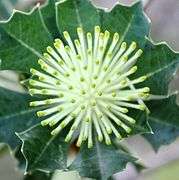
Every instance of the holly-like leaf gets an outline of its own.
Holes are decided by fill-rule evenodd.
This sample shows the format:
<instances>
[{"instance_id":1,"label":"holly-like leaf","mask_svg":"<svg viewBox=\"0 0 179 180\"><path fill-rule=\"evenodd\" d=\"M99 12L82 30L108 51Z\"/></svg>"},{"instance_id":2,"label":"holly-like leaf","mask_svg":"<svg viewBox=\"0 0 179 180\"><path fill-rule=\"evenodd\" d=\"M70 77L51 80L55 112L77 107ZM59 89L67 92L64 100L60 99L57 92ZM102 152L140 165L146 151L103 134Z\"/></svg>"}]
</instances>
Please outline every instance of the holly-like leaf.
<instances>
[{"instance_id":1,"label":"holly-like leaf","mask_svg":"<svg viewBox=\"0 0 179 180\"><path fill-rule=\"evenodd\" d=\"M11 146L9 147L15 148L18 144L19 146L20 142L18 138L16 137L15 132L19 132L24 130L30 127L38 122L38 121L35 114L36 109L30 109L28 103L33 99L27 94L19 93L0 87L0 137L0 142L6 143Z\"/></svg>"},{"instance_id":2,"label":"holly-like leaf","mask_svg":"<svg viewBox=\"0 0 179 180\"><path fill-rule=\"evenodd\" d=\"M66 169L66 166L67 156L69 144L65 143L63 133L58 135L59 136L52 136L49 129L41 126L42 125L38 124L23 132L19 133L17 133L18 137L22 140L23 144L22 147L22 151L27 161L26 172L28 172L38 170L48 171L52 172L56 169Z\"/></svg>"},{"instance_id":3,"label":"holly-like leaf","mask_svg":"<svg viewBox=\"0 0 179 180\"><path fill-rule=\"evenodd\" d=\"M171 143L179 134L179 128L178 130L179 120L179 107L176 103L176 97L171 95L169 91L169 85L173 78L176 73L177 69L179 66L179 54L174 52L164 43L159 44L155 45L148 40L144 49L144 53L141 60L137 63L139 70L140 68L139 74L145 74L148 76L148 80L144 82L142 86L147 86L151 88L151 93L158 96L153 97L157 100L153 101L149 101L147 104L151 112L148 120L153 130L154 134L152 135L144 135L153 146L156 150L162 145Z\"/></svg>"},{"instance_id":4,"label":"holly-like leaf","mask_svg":"<svg viewBox=\"0 0 179 180\"><path fill-rule=\"evenodd\" d=\"M160 95L164 95L164 96L169 94L169 85L173 78L176 73L179 63L179 54L174 52L168 47L166 43L161 43L156 45L151 42L148 40L145 45L144 49L143 50L143 54L137 64L139 70L136 74L136 76L144 75L148 75L148 79L141 84L141 86L147 86L151 88L151 93L153 94Z\"/></svg>"},{"instance_id":5,"label":"holly-like leaf","mask_svg":"<svg viewBox=\"0 0 179 180\"><path fill-rule=\"evenodd\" d=\"M111 176L116 173L123 170L128 162L135 162L136 158L133 157L126 152L122 149L118 149L113 145L108 146L103 143L99 143L99 141L95 138L94 137L95 144L92 148L88 149L85 144L81 147L80 151L73 163L70 165L69 169L71 170L75 170L79 172L81 176L93 178L100 180L106 180Z\"/></svg>"},{"instance_id":6,"label":"holly-like leaf","mask_svg":"<svg viewBox=\"0 0 179 180\"><path fill-rule=\"evenodd\" d=\"M51 2L49 5L45 6L41 13L41 7L38 5L32 9L32 11L28 13L20 12L22 11L14 10L12 17L8 21L4 21L0 23L0 32L1 36L0 47L1 51L0 52L0 57L2 62L1 65L1 69L4 70L4 69L20 71L29 73L29 69L33 67L38 67L37 58L42 57L42 53L44 52L46 47L53 41L52 33L48 30L49 24L50 18L55 16L53 12Z\"/></svg>"}]
</instances>

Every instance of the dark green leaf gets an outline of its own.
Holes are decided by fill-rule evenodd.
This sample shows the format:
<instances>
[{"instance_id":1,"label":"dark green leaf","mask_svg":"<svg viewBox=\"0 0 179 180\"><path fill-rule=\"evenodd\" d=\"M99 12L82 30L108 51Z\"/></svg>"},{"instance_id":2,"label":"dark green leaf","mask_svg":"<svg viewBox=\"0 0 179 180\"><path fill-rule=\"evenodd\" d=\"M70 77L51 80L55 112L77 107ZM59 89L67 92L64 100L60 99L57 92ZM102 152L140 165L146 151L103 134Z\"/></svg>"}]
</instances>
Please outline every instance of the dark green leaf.
<instances>
[{"instance_id":1,"label":"dark green leaf","mask_svg":"<svg viewBox=\"0 0 179 180\"><path fill-rule=\"evenodd\" d=\"M53 171L56 169L66 169L66 166L67 156L69 144L65 143L64 140L64 133L61 133L57 136L53 136L50 134L50 130L40 125L37 125L25 131L20 133L17 133L18 137L23 141L22 151L27 161L27 165L26 170L27 172L32 171L38 170L49 171Z\"/></svg>"},{"instance_id":2,"label":"dark green leaf","mask_svg":"<svg viewBox=\"0 0 179 180\"><path fill-rule=\"evenodd\" d=\"M151 88L151 92L152 94L161 95L168 95L168 91L169 85L174 76L176 71L179 64L179 54L172 51L165 43L160 43L162 44L155 45L148 40L145 46L143 55L137 64L139 70L138 70L136 75L138 76L142 75L146 75L148 76L148 80L141 84L143 86L147 86Z\"/></svg>"},{"instance_id":3,"label":"dark green leaf","mask_svg":"<svg viewBox=\"0 0 179 180\"><path fill-rule=\"evenodd\" d=\"M25 177L22 179L27 180L50 180L52 178L52 174L54 173L47 173L39 171L36 171L29 173L23 176ZM26 161L21 151L21 146L17 147L14 153L15 157L18 161L18 168L19 168L24 171L26 163Z\"/></svg>"},{"instance_id":4,"label":"dark green leaf","mask_svg":"<svg viewBox=\"0 0 179 180\"><path fill-rule=\"evenodd\" d=\"M29 95L21 93L19 93L0 87L0 137L0 142L6 143L8 144L13 148L14 148L21 143L20 142L17 137L16 138L15 132L19 132L24 130L30 127L38 122L38 121L35 115L35 109L30 109L28 105L29 101L33 100L32 99Z\"/></svg>"},{"instance_id":5,"label":"dark green leaf","mask_svg":"<svg viewBox=\"0 0 179 180\"><path fill-rule=\"evenodd\" d=\"M56 22L55 23L56 15L55 8L56 10L55 2L58 0L47 0L48 5L44 8L41 8L40 11L45 24L50 33L52 34L53 38L57 38L59 35L59 34Z\"/></svg>"},{"instance_id":6,"label":"dark green leaf","mask_svg":"<svg viewBox=\"0 0 179 180\"><path fill-rule=\"evenodd\" d=\"M176 103L176 96L174 95L163 100L157 101L153 101L155 102L151 103L151 113L149 117L149 122L151 126L154 133L153 135L147 134L149 135L145 135L145 136L147 139L153 146L155 150L159 150L157 149L162 145L166 145L174 141L179 135L179 107Z\"/></svg>"},{"instance_id":7,"label":"dark green leaf","mask_svg":"<svg viewBox=\"0 0 179 180\"><path fill-rule=\"evenodd\" d=\"M121 5L117 5L111 12L106 12L103 10L97 9L92 5L90 1L86 0L68 0L64 2L63 1L58 3L56 9L57 7L57 23L59 30L61 33L66 30L70 33L73 38L77 38L76 27L83 27L86 32L93 32L94 26L99 24L103 30L107 30L112 33L118 32L121 38L119 42L126 41L130 43L135 40L141 47L145 44L145 36L147 36L149 32L149 23L142 11L142 6L140 2L136 3L133 7L126 7Z\"/></svg>"},{"instance_id":8,"label":"dark green leaf","mask_svg":"<svg viewBox=\"0 0 179 180\"><path fill-rule=\"evenodd\" d=\"M144 53L137 65L140 70L137 75L138 76L146 74L149 77L148 80L143 83L142 86L147 86L151 88L151 94L158 95L153 98L157 99L154 101L150 101L147 103L149 108L151 112L149 115L149 123L153 129L154 135L145 135L154 148L157 149L162 145L171 143L179 134L179 128L178 130L179 120L179 107L176 103L175 96L170 97L169 89L169 85L173 78L177 70L179 63L179 54L174 52L164 43L159 44L155 45L148 41L144 49Z\"/></svg>"},{"instance_id":9,"label":"dark green leaf","mask_svg":"<svg viewBox=\"0 0 179 180\"><path fill-rule=\"evenodd\" d=\"M1 36L0 47L1 51L0 52L0 57L2 62L1 69L7 69L19 71L26 72L28 73L30 68L34 67L38 67L37 62L37 58L42 56L42 52L44 52L46 47L51 43L53 39L51 34L48 29L47 19L48 21L52 15L54 18L54 12L50 7L50 11L49 10L50 4L45 7L41 13L41 7L37 6L30 13L26 13L16 10L11 19L7 22L5 21L0 23L0 32ZM48 10L50 13L47 14Z\"/></svg>"},{"instance_id":10,"label":"dark green leaf","mask_svg":"<svg viewBox=\"0 0 179 180\"><path fill-rule=\"evenodd\" d=\"M66 1L57 3L56 8L57 19L57 23L60 33L62 34L64 30L68 31L73 39L77 38L77 34L76 31L77 27L83 27L85 31L93 31L95 25L100 25L100 18L98 10L87 0L68 0Z\"/></svg>"},{"instance_id":11,"label":"dark green leaf","mask_svg":"<svg viewBox=\"0 0 179 180\"><path fill-rule=\"evenodd\" d=\"M134 6L128 7L120 5L116 5L112 10L111 12L100 11L101 21L101 25L104 30L107 30L113 33L118 32L120 36L120 42L125 41L130 44L133 41L137 42L141 49L145 44L145 36L148 36L149 32L149 22L145 15L144 15L141 2L138 2L133 5Z\"/></svg>"},{"instance_id":12,"label":"dark green leaf","mask_svg":"<svg viewBox=\"0 0 179 180\"><path fill-rule=\"evenodd\" d=\"M133 162L137 160L122 149L116 149L116 147L112 145L108 146L103 143L99 143L95 138L95 142L93 148L90 149L86 148L86 144L84 144L81 148L79 153L73 163L70 165L69 169L72 170L77 170L80 174L81 176L93 178L100 180L106 180L112 175L118 172L123 170L128 162Z\"/></svg>"}]
</instances>

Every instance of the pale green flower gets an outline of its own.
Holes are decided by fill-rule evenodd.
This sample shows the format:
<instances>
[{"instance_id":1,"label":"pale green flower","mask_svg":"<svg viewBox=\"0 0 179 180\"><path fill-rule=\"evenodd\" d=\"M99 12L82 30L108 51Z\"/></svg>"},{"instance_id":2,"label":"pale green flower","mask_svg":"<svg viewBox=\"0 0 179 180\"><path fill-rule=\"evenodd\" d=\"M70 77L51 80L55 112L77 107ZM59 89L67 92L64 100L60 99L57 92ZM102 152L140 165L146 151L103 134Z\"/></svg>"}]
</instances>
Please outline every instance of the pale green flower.
<instances>
[{"instance_id":1,"label":"pale green flower","mask_svg":"<svg viewBox=\"0 0 179 180\"><path fill-rule=\"evenodd\" d=\"M38 61L42 68L42 72L32 69L31 72L35 78L34 80L30 79L30 85L36 87L33 89L29 89L30 95L37 94L51 96L45 100L32 102L31 101L30 106L34 106L49 105L44 107L44 110L36 112L38 116L49 116L41 122L42 126L49 125L55 127L51 134L56 135L65 127L69 124L72 124L70 130L67 135L65 141L70 141L76 129L79 133L77 144L79 147L82 142L87 140L89 148L93 146L93 129L96 131L99 141L105 140L106 144L111 144L110 134L113 133L117 138L122 139L121 134L118 127L123 128L126 133L130 133L132 131L128 124L133 124L137 121L126 114L128 113L128 108L132 108L142 110L148 110L143 101L149 97L149 88L147 87L136 89L134 85L142 82L146 79L146 75L132 80L132 75L137 71L136 62L142 54L142 49L136 50L136 43L132 41L128 48L125 42L120 42L119 34L115 33L111 39L108 31L103 32L100 31L100 27L96 26L94 29L94 36L90 33L84 34L83 29L81 28L77 28L78 39L73 42L68 32L63 33L67 43L66 47L60 39L55 39L54 48L50 47L46 47L48 53L44 53L44 57Z\"/></svg>"}]
</instances>

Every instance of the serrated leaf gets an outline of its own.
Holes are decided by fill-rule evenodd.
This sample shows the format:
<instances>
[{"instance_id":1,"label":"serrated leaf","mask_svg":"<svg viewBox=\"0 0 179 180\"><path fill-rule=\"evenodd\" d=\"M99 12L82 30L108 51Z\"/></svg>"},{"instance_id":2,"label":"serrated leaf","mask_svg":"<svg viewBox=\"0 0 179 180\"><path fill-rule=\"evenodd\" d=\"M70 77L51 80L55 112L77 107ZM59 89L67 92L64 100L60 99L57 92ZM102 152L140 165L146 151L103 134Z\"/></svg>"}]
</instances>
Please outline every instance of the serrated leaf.
<instances>
[{"instance_id":1,"label":"serrated leaf","mask_svg":"<svg viewBox=\"0 0 179 180\"><path fill-rule=\"evenodd\" d=\"M48 25L46 21L49 21L50 17L55 15L51 8L51 3L44 8L41 13L41 7L37 6L33 8L31 12L27 13L15 10L12 16L8 21L4 21L0 23L0 32L1 36L0 47L1 51L0 52L0 57L2 62L1 65L1 69L4 70L4 69L20 71L29 73L29 69L33 67L38 67L37 62L37 58L40 58L45 49L53 40L52 34L48 29ZM50 7L50 12L49 10Z\"/></svg>"},{"instance_id":2,"label":"serrated leaf","mask_svg":"<svg viewBox=\"0 0 179 180\"><path fill-rule=\"evenodd\" d=\"M148 79L141 84L141 86L147 86L151 88L151 92L152 94L161 95L167 95L169 94L168 89L169 89L169 85L174 76L179 64L179 54L174 52L168 47L166 43L161 43L156 45L151 42L148 40L146 43L143 54L137 64L139 70L136 75L138 76L143 75L147 75Z\"/></svg>"},{"instance_id":3,"label":"serrated leaf","mask_svg":"<svg viewBox=\"0 0 179 180\"><path fill-rule=\"evenodd\" d=\"M136 160L135 158L130 155L122 149L117 149L112 145L108 146L103 143L100 143L95 137L95 145L90 149L86 148L86 144L84 144L81 148L79 153L74 161L70 166L69 169L71 170L75 170L79 172L81 176L87 177L94 178L98 180L106 180L111 176L116 173L123 170L128 162L135 162Z\"/></svg>"},{"instance_id":4,"label":"serrated leaf","mask_svg":"<svg viewBox=\"0 0 179 180\"><path fill-rule=\"evenodd\" d=\"M22 151L27 161L26 166L26 171L28 172L38 170L48 171L52 172L56 169L66 169L66 166L67 156L69 144L65 143L64 141L64 137L63 133L58 135L59 136L52 136L50 133L50 129L43 127L39 124L23 132L19 133L17 133L18 137L22 140L23 144L22 147Z\"/></svg>"},{"instance_id":5,"label":"serrated leaf","mask_svg":"<svg viewBox=\"0 0 179 180\"><path fill-rule=\"evenodd\" d=\"M139 73L140 75L145 74L148 76L148 80L146 80L141 86L147 86L151 88L151 93L158 96L155 97L156 101L150 101L147 103L149 108L151 112L148 119L149 123L153 129L154 135L144 135L153 146L156 150L162 145L171 143L179 134L178 128L179 120L179 107L176 103L176 97L170 95L169 89L169 85L173 78L179 66L179 54L174 52L164 43L159 44L155 45L148 40L144 49L144 53L137 65L140 69Z\"/></svg>"},{"instance_id":6,"label":"serrated leaf","mask_svg":"<svg viewBox=\"0 0 179 180\"><path fill-rule=\"evenodd\" d=\"M0 142L1 142L9 144L11 148L14 148L21 143L17 137L16 138L15 132L23 131L24 130L30 127L38 122L35 115L35 109L30 109L28 105L29 101L33 100L32 99L28 94L19 93L0 87L0 107L1 105L0 112Z\"/></svg>"}]
</instances>

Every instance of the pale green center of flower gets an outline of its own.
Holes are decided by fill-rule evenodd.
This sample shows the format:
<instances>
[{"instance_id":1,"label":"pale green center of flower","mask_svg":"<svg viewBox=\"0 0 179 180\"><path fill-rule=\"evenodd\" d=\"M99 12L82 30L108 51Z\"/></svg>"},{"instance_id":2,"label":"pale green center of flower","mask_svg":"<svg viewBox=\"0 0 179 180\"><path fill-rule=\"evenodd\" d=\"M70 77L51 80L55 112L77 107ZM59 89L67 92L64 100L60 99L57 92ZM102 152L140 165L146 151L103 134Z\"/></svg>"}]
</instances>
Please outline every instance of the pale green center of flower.
<instances>
[{"instance_id":1,"label":"pale green center of flower","mask_svg":"<svg viewBox=\"0 0 179 180\"><path fill-rule=\"evenodd\" d=\"M128 115L127 116L128 108L132 108L142 110L148 110L143 101L149 96L149 88L147 87L136 89L134 85L142 82L147 78L144 76L131 80L132 74L136 72L137 68L135 64L137 60L142 54L142 50L136 50L136 43L132 42L128 48L125 42L120 43L120 38L118 33L115 33L111 39L108 31L102 33L99 26L94 27L94 36L90 33L85 34L82 28L77 28L78 39L73 42L70 36L66 30L63 34L67 44L66 47L60 39L55 39L54 48L50 47L46 47L48 53L44 53L44 57L38 61L43 72L31 69L34 78L29 81L30 85L36 87L29 89L30 95L37 94L49 96L52 97L41 101L35 101L30 103L31 106L43 106L44 110L36 112L38 116L49 116L40 123L44 126L48 125L56 127L51 133L53 135L57 135L63 128L69 124L71 124L71 128L66 137L65 141L69 142L72 138L75 131L79 132L77 144L79 147L82 142L87 140L89 148L93 146L93 135L95 130L99 141L105 140L106 144L111 144L111 140L109 134L113 133L117 138L122 139L120 131L124 131L127 133L131 133L131 125L137 121Z\"/></svg>"}]
</instances>

